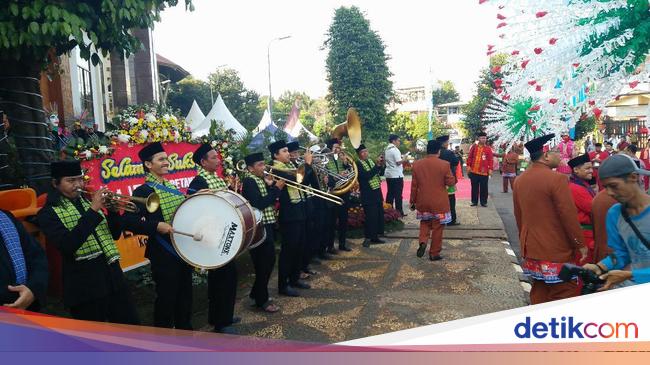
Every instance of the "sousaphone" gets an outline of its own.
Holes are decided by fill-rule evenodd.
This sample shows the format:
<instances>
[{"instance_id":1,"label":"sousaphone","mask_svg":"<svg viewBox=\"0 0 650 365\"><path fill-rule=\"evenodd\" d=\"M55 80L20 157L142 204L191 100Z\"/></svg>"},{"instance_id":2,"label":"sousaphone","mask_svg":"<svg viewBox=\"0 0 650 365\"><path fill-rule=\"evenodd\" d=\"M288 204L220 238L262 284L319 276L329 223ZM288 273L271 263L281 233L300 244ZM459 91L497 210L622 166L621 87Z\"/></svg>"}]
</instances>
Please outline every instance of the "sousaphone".
<instances>
[{"instance_id":1,"label":"sousaphone","mask_svg":"<svg viewBox=\"0 0 650 365\"><path fill-rule=\"evenodd\" d=\"M348 109L347 114L346 121L340 124L336 125L331 134L332 137L342 141L344 137L348 137L352 146L356 149L361 145L362 134L361 129L361 120L356 109L352 107ZM348 170L348 178L338 182L332 192L334 195L344 195L357 183L358 171L354 157L345 151L342 151L347 157L351 167Z\"/></svg>"}]
</instances>

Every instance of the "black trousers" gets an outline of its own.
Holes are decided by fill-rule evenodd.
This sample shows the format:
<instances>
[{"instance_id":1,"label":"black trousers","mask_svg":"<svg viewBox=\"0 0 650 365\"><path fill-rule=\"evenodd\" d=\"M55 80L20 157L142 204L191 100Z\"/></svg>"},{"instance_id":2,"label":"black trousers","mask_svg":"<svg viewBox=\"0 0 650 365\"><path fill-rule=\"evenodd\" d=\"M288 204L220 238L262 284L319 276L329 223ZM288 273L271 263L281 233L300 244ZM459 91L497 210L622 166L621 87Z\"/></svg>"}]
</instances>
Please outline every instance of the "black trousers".
<instances>
[{"instance_id":1,"label":"black trousers","mask_svg":"<svg viewBox=\"0 0 650 365\"><path fill-rule=\"evenodd\" d=\"M471 181L471 198L472 204L477 204L480 196L480 203L484 205L487 204L488 194L488 181L489 177L488 176L473 174L475 173L468 173Z\"/></svg>"},{"instance_id":2,"label":"black trousers","mask_svg":"<svg viewBox=\"0 0 650 365\"><path fill-rule=\"evenodd\" d=\"M327 213L325 204L325 201L319 198L309 197L307 204L308 210L306 232L308 232L303 250L301 268L303 270L307 270L311 259L320 251L321 247L325 244L327 239L326 232L326 224Z\"/></svg>"},{"instance_id":3,"label":"black trousers","mask_svg":"<svg viewBox=\"0 0 650 365\"><path fill-rule=\"evenodd\" d=\"M255 300L256 306L261 307L268 302L269 298L268 285L276 261L275 248L275 241L273 224L265 224L266 236L265 241L260 245L249 251L253 262L255 273L255 280L252 288L249 297Z\"/></svg>"},{"instance_id":4,"label":"black trousers","mask_svg":"<svg viewBox=\"0 0 650 365\"><path fill-rule=\"evenodd\" d=\"M306 240L306 223L303 219L299 221L281 222L280 227L282 238L281 250L279 259L278 282L278 286L279 290L283 290L287 285L298 282L301 269L302 257L302 253Z\"/></svg>"},{"instance_id":5,"label":"black trousers","mask_svg":"<svg viewBox=\"0 0 650 365\"><path fill-rule=\"evenodd\" d=\"M386 178L387 186L386 202L390 204L398 211L403 214L402 199L404 181L403 178Z\"/></svg>"},{"instance_id":6,"label":"black trousers","mask_svg":"<svg viewBox=\"0 0 650 365\"><path fill-rule=\"evenodd\" d=\"M128 288L124 287L124 289L112 293L107 296L77 305L69 308L71 315L74 319L102 322L125 324L139 325L140 323L136 308Z\"/></svg>"},{"instance_id":7,"label":"black trousers","mask_svg":"<svg viewBox=\"0 0 650 365\"><path fill-rule=\"evenodd\" d=\"M338 233L338 242L339 246L345 245L347 236L348 218L349 200L350 194L348 193L340 196L343 201L342 205L337 205L328 203L326 204L327 212L327 217L325 225L326 244L321 248L323 252L327 248L333 248L335 239Z\"/></svg>"},{"instance_id":8,"label":"black trousers","mask_svg":"<svg viewBox=\"0 0 650 365\"><path fill-rule=\"evenodd\" d=\"M236 300L237 282L237 268L234 260L224 266L213 270L208 270L208 297L209 301L208 308L208 322L218 329L231 325L234 314L234 309Z\"/></svg>"},{"instance_id":9,"label":"black trousers","mask_svg":"<svg viewBox=\"0 0 650 365\"><path fill-rule=\"evenodd\" d=\"M362 206L364 210L365 217L364 230L364 235L366 239L377 239L379 235L384 233L384 217L383 202L380 189L376 189L378 190L371 192L372 196L367 199L362 199Z\"/></svg>"},{"instance_id":10,"label":"black trousers","mask_svg":"<svg viewBox=\"0 0 650 365\"><path fill-rule=\"evenodd\" d=\"M452 217L451 223L456 223L457 218L456 207L456 199L455 194L448 194L450 206L451 215L451 219Z\"/></svg>"},{"instance_id":11,"label":"black trousers","mask_svg":"<svg viewBox=\"0 0 650 365\"><path fill-rule=\"evenodd\" d=\"M154 306L154 326L159 327L172 328L188 330L192 330L191 320L192 310L192 268L180 259L167 255L162 257L150 258L152 274L155 284L156 294L156 298Z\"/></svg>"}]
</instances>

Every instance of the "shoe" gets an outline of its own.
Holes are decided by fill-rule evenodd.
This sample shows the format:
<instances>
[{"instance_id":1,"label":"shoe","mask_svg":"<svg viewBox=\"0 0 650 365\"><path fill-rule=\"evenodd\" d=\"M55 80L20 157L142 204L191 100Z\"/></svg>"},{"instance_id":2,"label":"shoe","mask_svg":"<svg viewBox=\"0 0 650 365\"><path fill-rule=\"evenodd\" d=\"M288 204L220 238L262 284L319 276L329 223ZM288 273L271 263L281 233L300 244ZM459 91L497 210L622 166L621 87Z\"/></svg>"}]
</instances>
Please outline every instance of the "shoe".
<instances>
[{"instance_id":1,"label":"shoe","mask_svg":"<svg viewBox=\"0 0 650 365\"><path fill-rule=\"evenodd\" d=\"M508 191L502 191L502 193L508 193Z\"/></svg>"},{"instance_id":2,"label":"shoe","mask_svg":"<svg viewBox=\"0 0 650 365\"><path fill-rule=\"evenodd\" d=\"M242 320L242 318L238 316L233 316L233 318L231 324L236 324L241 322Z\"/></svg>"},{"instance_id":3,"label":"shoe","mask_svg":"<svg viewBox=\"0 0 650 365\"><path fill-rule=\"evenodd\" d=\"M479 204L477 203L471 203L470 206L476 206Z\"/></svg>"},{"instance_id":4,"label":"shoe","mask_svg":"<svg viewBox=\"0 0 650 365\"><path fill-rule=\"evenodd\" d=\"M291 287L295 288L304 289L311 289L311 286L308 284L300 280L296 282L291 284Z\"/></svg>"},{"instance_id":5,"label":"shoe","mask_svg":"<svg viewBox=\"0 0 650 365\"><path fill-rule=\"evenodd\" d=\"M487 204L481 204L482 207L487 207Z\"/></svg>"},{"instance_id":6,"label":"shoe","mask_svg":"<svg viewBox=\"0 0 650 365\"><path fill-rule=\"evenodd\" d=\"M238 330L231 326L223 326L225 327L218 328L214 327L213 332L217 333L233 335L237 335L239 334Z\"/></svg>"},{"instance_id":7,"label":"shoe","mask_svg":"<svg viewBox=\"0 0 650 365\"><path fill-rule=\"evenodd\" d=\"M333 247L331 247L327 249L327 253L331 255L338 255L338 251Z\"/></svg>"},{"instance_id":8,"label":"shoe","mask_svg":"<svg viewBox=\"0 0 650 365\"><path fill-rule=\"evenodd\" d=\"M370 241L369 239L365 239L362 244L363 247L368 248L370 247Z\"/></svg>"},{"instance_id":9,"label":"shoe","mask_svg":"<svg viewBox=\"0 0 650 365\"><path fill-rule=\"evenodd\" d=\"M274 313L279 311L279 307L269 301L260 308L264 311L268 313Z\"/></svg>"},{"instance_id":10,"label":"shoe","mask_svg":"<svg viewBox=\"0 0 650 365\"><path fill-rule=\"evenodd\" d=\"M288 286L282 289L279 289L279 294L292 297L299 297L300 295L298 291L290 286Z\"/></svg>"},{"instance_id":11,"label":"shoe","mask_svg":"<svg viewBox=\"0 0 650 365\"><path fill-rule=\"evenodd\" d=\"M443 258L443 257L439 255L433 256L434 255L429 255L429 260L431 261L435 261L442 260Z\"/></svg>"},{"instance_id":12,"label":"shoe","mask_svg":"<svg viewBox=\"0 0 650 365\"><path fill-rule=\"evenodd\" d=\"M450 226L456 226L461 224L458 222L451 222L445 225Z\"/></svg>"},{"instance_id":13,"label":"shoe","mask_svg":"<svg viewBox=\"0 0 650 365\"><path fill-rule=\"evenodd\" d=\"M349 252L353 250L349 248L344 245L339 245L338 249L340 250L338 251L342 251Z\"/></svg>"},{"instance_id":14,"label":"shoe","mask_svg":"<svg viewBox=\"0 0 650 365\"><path fill-rule=\"evenodd\" d=\"M369 240L373 243L380 244L386 243L386 241L378 238L376 238Z\"/></svg>"},{"instance_id":15,"label":"shoe","mask_svg":"<svg viewBox=\"0 0 650 365\"><path fill-rule=\"evenodd\" d=\"M427 244L425 243L420 243L416 253L417 257L423 257L424 254L426 249Z\"/></svg>"}]
</instances>

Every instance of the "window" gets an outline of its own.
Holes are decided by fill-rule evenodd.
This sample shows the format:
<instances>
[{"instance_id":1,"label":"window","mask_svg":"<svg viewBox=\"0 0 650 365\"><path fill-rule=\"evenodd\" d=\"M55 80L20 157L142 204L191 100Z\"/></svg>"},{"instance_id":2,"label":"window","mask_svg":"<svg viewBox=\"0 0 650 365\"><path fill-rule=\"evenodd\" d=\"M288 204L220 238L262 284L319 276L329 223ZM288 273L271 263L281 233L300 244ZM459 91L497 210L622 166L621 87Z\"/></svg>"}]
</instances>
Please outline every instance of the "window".
<instances>
[{"instance_id":1,"label":"window","mask_svg":"<svg viewBox=\"0 0 650 365\"><path fill-rule=\"evenodd\" d=\"M94 120L93 97L89 61L83 61L81 64L80 62L78 67L79 83L79 88L80 98L82 110L86 110L88 113L88 118L92 119Z\"/></svg>"}]
</instances>

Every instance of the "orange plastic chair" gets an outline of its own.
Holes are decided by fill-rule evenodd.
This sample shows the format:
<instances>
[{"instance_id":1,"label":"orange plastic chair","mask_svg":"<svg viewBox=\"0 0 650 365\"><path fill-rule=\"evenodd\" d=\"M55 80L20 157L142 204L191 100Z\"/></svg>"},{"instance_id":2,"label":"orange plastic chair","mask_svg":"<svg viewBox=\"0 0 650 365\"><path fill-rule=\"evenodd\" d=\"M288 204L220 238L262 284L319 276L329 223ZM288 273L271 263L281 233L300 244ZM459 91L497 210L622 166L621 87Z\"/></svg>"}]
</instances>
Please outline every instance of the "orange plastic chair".
<instances>
[{"instance_id":1,"label":"orange plastic chair","mask_svg":"<svg viewBox=\"0 0 650 365\"><path fill-rule=\"evenodd\" d=\"M22 220L29 216L35 215L39 209L37 206L36 192L30 188L18 189L0 191L0 209L10 211L17 219Z\"/></svg>"}]
</instances>

